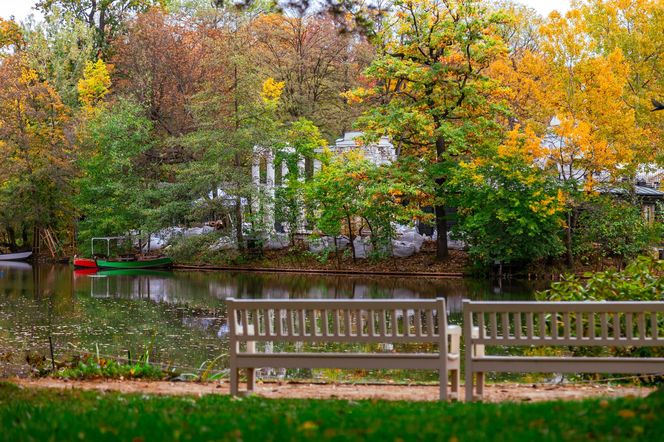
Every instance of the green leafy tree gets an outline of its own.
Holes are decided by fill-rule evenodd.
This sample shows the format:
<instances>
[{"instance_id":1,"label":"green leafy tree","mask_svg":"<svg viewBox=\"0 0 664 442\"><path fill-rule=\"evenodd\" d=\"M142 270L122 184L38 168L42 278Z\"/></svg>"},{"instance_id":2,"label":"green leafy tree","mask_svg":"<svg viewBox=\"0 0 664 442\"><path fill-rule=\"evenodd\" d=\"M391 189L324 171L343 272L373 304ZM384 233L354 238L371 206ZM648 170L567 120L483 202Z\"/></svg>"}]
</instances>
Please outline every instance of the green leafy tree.
<instances>
[{"instance_id":1,"label":"green leafy tree","mask_svg":"<svg viewBox=\"0 0 664 442\"><path fill-rule=\"evenodd\" d=\"M80 161L81 175L77 183L80 192L76 199L82 218L79 224L79 238L83 247L87 247L86 239L95 236L123 235L132 230L140 230L143 224L146 207L144 197L150 185L139 165L143 153L150 149L152 141L152 123L144 117L144 111L140 105L130 100L120 99L115 104L102 108L98 114L88 121L82 137L84 152Z\"/></svg>"},{"instance_id":2,"label":"green leafy tree","mask_svg":"<svg viewBox=\"0 0 664 442\"><path fill-rule=\"evenodd\" d=\"M459 220L453 232L469 244L471 257L485 265L490 265L497 261L504 263L519 263L559 255L563 249L561 235L564 225L564 198L556 180L533 163L541 148L541 140L531 132L521 133L518 128L511 132L503 144L496 148L488 150L471 161L462 163L450 182L450 189L455 193Z\"/></svg>"},{"instance_id":3,"label":"green leafy tree","mask_svg":"<svg viewBox=\"0 0 664 442\"><path fill-rule=\"evenodd\" d=\"M420 209L429 198L427 190L422 188L422 183L416 169L410 164L402 168L395 165L378 166L364 158L362 151L354 150L337 157L324 156L322 169L306 187L307 199L314 209L314 217L317 229L326 235L336 237L344 231L348 232L354 259L357 255L353 243L363 226L367 226L371 234L370 238L376 257L391 251L391 240L394 236L393 227L395 223L408 223L426 216Z\"/></svg>"},{"instance_id":4,"label":"green leafy tree","mask_svg":"<svg viewBox=\"0 0 664 442\"><path fill-rule=\"evenodd\" d=\"M358 120L358 126L366 131L366 141L385 134L394 141L400 154L415 156L427 164L436 183L436 225L438 233L437 256L441 260L448 255L447 242L447 225L444 206L449 200L444 190L448 172L458 156L472 153L476 146L492 135L494 127L492 114L501 108L492 95L499 87L488 75L487 70L490 64L504 55L505 46L498 33L497 24L501 22L502 16L489 10L483 3L475 0L396 0L385 22L373 39L378 51L377 56L365 72L370 88L358 88L346 95L349 100L357 102L371 100L372 107Z\"/></svg>"},{"instance_id":5,"label":"green leafy tree","mask_svg":"<svg viewBox=\"0 0 664 442\"><path fill-rule=\"evenodd\" d=\"M316 155L315 150L326 145L326 141L322 138L319 130L311 121L304 118L300 118L291 124L285 135L285 149L277 149L275 165L278 170L284 170L282 165L286 165L287 173L282 178L282 186L276 189L275 196L275 216L277 220L283 220L287 224L292 243L295 234L299 228L298 223L304 223L303 215L311 214L311 208L305 207L305 200L303 194L307 172L303 167L301 171L299 166L313 161Z\"/></svg>"}]
</instances>

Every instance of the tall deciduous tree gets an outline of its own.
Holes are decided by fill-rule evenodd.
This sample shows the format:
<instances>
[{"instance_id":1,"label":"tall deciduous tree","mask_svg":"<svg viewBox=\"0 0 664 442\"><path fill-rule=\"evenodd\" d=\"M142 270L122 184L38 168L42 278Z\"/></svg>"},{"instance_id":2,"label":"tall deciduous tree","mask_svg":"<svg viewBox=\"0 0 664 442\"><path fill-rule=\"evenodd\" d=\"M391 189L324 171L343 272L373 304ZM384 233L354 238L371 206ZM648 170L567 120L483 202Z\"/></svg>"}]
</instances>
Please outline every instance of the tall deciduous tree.
<instances>
[{"instance_id":1,"label":"tall deciduous tree","mask_svg":"<svg viewBox=\"0 0 664 442\"><path fill-rule=\"evenodd\" d=\"M204 46L205 36L189 23L178 22L161 9L153 9L148 12L140 15L128 24L127 35L115 42L115 55L111 61L115 67L114 82L119 93L133 95L147 110L147 116L155 123L155 127L163 136L178 137L194 130L194 120L191 111L191 97L201 90L206 54ZM167 161L182 161L182 151L164 152Z\"/></svg>"},{"instance_id":2,"label":"tall deciduous tree","mask_svg":"<svg viewBox=\"0 0 664 442\"><path fill-rule=\"evenodd\" d=\"M146 11L153 6L163 6L164 0L40 0L36 5L37 9L43 13L46 18L61 11L69 13L95 31L96 48L98 55L107 58L110 42L119 35L128 20L137 13Z\"/></svg>"},{"instance_id":3,"label":"tall deciduous tree","mask_svg":"<svg viewBox=\"0 0 664 442\"><path fill-rule=\"evenodd\" d=\"M86 63L94 59L96 55L95 44L95 33L83 23L70 14L56 10L42 21L34 23L28 23L24 25L24 31L27 48L27 61L37 72L41 78L48 81L57 91L65 105L71 108L78 108L77 82L82 77Z\"/></svg>"},{"instance_id":4,"label":"tall deciduous tree","mask_svg":"<svg viewBox=\"0 0 664 442\"><path fill-rule=\"evenodd\" d=\"M634 145L639 147L645 157L644 161L651 161L653 154L659 156L660 162L664 162L664 150L661 146L661 140L664 133L661 117L651 111L653 98L660 100L664 97L664 24L664 7L660 0L582 0L576 6L580 11L587 34L596 52L608 57L619 48L629 69L625 76L626 84L623 93L623 101L634 111L637 125L645 130L643 137L633 140Z\"/></svg>"},{"instance_id":5,"label":"tall deciduous tree","mask_svg":"<svg viewBox=\"0 0 664 442\"><path fill-rule=\"evenodd\" d=\"M491 96L499 86L487 75L487 68L505 53L505 45L499 35L497 26L502 20L501 15L491 12L480 2L473 0L396 0L387 24L374 38L380 53L366 71L369 88L359 88L347 95L350 101L360 101L371 97L373 106L359 121L359 126L367 130L367 138L387 135L395 142L400 153L419 157L430 167L437 183L436 224L438 235L437 259L443 259L448 255L447 240L447 223L444 212L446 171L455 161L456 156L470 153L491 131L494 107Z\"/></svg>"},{"instance_id":6,"label":"tall deciduous tree","mask_svg":"<svg viewBox=\"0 0 664 442\"><path fill-rule=\"evenodd\" d=\"M81 176L76 183L79 190L76 201L82 217L79 227L80 239L84 240L97 235L122 235L132 230L140 229L144 222L145 205L144 196L150 185L139 166L141 157L150 147L152 140L152 123L144 116L144 112L140 105L130 100L122 99L113 104L103 107L88 121L82 139L82 144L85 151L80 160Z\"/></svg>"},{"instance_id":7,"label":"tall deciduous tree","mask_svg":"<svg viewBox=\"0 0 664 442\"><path fill-rule=\"evenodd\" d=\"M459 220L454 230L469 245L471 257L486 266L491 265L496 261L503 263L520 263L547 257L556 257L564 250L560 234L564 225L565 197L555 177L545 173L536 165L543 151L540 138L529 130L522 132L518 127L509 133L505 141L498 148L490 147L470 161L461 163L450 183L454 191Z\"/></svg>"},{"instance_id":8,"label":"tall deciduous tree","mask_svg":"<svg viewBox=\"0 0 664 442\"><path fill-rule=\"evenodd\" d=\"M351 110L339 94L351 87L358 86L361 72L369 63L372 51L365 39L351 33L342 31L332 18L313 15L301 17L293 17L277 14L259 16L250 31L256 36L257 45L251 53L255 63L264 69L267 74L286 84L282 98L282 107L292 121L303 117L310 120L321 129L327 138L336 138L345 130L350 128L354 119L358 114L357 110Z\"/></svg>"},{"instance_id":9,"label":"tall deciduous tree","mask_svg":"<svg viewBox=\"0 0 664 442\"><path fill-rule=\"evenodd\" d=\"M6 229L11 247L16 244L16 232L20 230L22 238L26 241L33 228L36 233L42 228L63 228L69 226L72 219L71 195L73 191L71 181L74 173L72 145L65 135L68 118L67 112L57 93L48 83L41 80L35 71L25 63L23 53L19 52L0 61L0 224Z\"/></svg>"}]
</instances>

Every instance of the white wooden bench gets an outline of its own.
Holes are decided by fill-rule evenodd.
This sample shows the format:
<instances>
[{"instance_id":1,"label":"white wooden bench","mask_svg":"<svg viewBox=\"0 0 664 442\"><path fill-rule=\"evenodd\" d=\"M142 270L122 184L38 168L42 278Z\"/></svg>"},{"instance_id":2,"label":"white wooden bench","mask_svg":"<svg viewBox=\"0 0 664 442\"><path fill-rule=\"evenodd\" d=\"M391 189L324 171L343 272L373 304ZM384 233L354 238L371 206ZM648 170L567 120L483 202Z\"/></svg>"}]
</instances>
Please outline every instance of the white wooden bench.
<instances>
[{"instance_id":1,"label":"white wooden bench","mask_svg":"<svg viewBox=\"0 0 664 442\"><path fill-rule=\"evenodd\" d=\"M247 369L247 389L253 392L255 385L255 369L264 367L283 368L395 369L425 369L438 371L440 382L440 400L447 400L448 370L451 371L452 391L458 399L460 361L459 344L461 329L457 326L448 326L445 299L418 300L236 300L231 298L226 300L229 322L231 395L237 395L239 391L239 369ZM370 352L290 352L268 353L255 351L256 342L282 342L368 344L386 343L403 344L436 344L436 351L423 353L393 352L386 353Z\"/></svg>"},{"instance_id":2,"label":"white wooden bench","mask_svg":"<svg viewBox=\"0 0 664 442\"><path fill-rule=\"evenodd\" d=\"M467 402L483 395L484 372L593 373L664 374L664 358L563 356L559 357L511 356L487 356L484 352L484 346L526 347L537 346L611 347L652 347L664 345L662 330L664 326L664 302L476 302L465 300L463 304L465 359L465 389ZM474 392L475 376L477 392Z\"/></svg>"}]
</instances>

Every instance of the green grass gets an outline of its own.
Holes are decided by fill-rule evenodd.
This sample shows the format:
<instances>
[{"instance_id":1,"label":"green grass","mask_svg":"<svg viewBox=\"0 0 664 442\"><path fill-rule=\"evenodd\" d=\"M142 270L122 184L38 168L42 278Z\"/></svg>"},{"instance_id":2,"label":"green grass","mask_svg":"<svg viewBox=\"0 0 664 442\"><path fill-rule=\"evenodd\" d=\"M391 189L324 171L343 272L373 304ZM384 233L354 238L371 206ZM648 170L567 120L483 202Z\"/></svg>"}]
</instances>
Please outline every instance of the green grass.
<instances>
[{"instance_id":1,"label":"green grass","mask_svg":"<svg viewBox=\"0 0 664 442\"><path fill-rule=\"evenodd\" d=\"M361 440L394 441L399 440L484 441L632 440L647 441L661 440L664 429L664 391L659 391L644 399L630 398L604 400L534 403L468 404L460 403L317 400L267 399L256 397L233 399L227 396L210 395L199 398L117 394L93 392L23 389L8 383L0 383L0 441L47 440L65 441L72 440L116 441L217 440L271 441L294 440Z\"/></svg>"}]
</instances>

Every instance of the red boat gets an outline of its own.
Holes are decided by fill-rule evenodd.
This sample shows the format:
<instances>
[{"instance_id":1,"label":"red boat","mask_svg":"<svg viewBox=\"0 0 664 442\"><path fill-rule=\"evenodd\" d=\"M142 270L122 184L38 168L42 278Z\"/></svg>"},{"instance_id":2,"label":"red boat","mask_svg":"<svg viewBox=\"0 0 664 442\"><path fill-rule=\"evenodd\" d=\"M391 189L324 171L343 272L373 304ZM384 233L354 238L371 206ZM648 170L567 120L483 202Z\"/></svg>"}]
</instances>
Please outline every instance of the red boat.
<instances>
[{"instance_id":1,"label":"red boat","mask_svg":"<svg viewBox=\"0 0 664 442\"><path fill-rule=\"evenodd\" d=\"M73 261L74 267L79 268L95 268L93 269L99 268L95 259L83 258L81 258L75 257Z\"/></svg>"},{"instance_id":2,"label":"red boat","mask_svg":"<svg viewBox=\"0 0 664 442\"><path fill-rule=\"evenodd\" d=\"M86 276L95 275L99 270L99 268L75 268L73 272L74 276L75 279Z\"/></svg>"}]
</instances>

